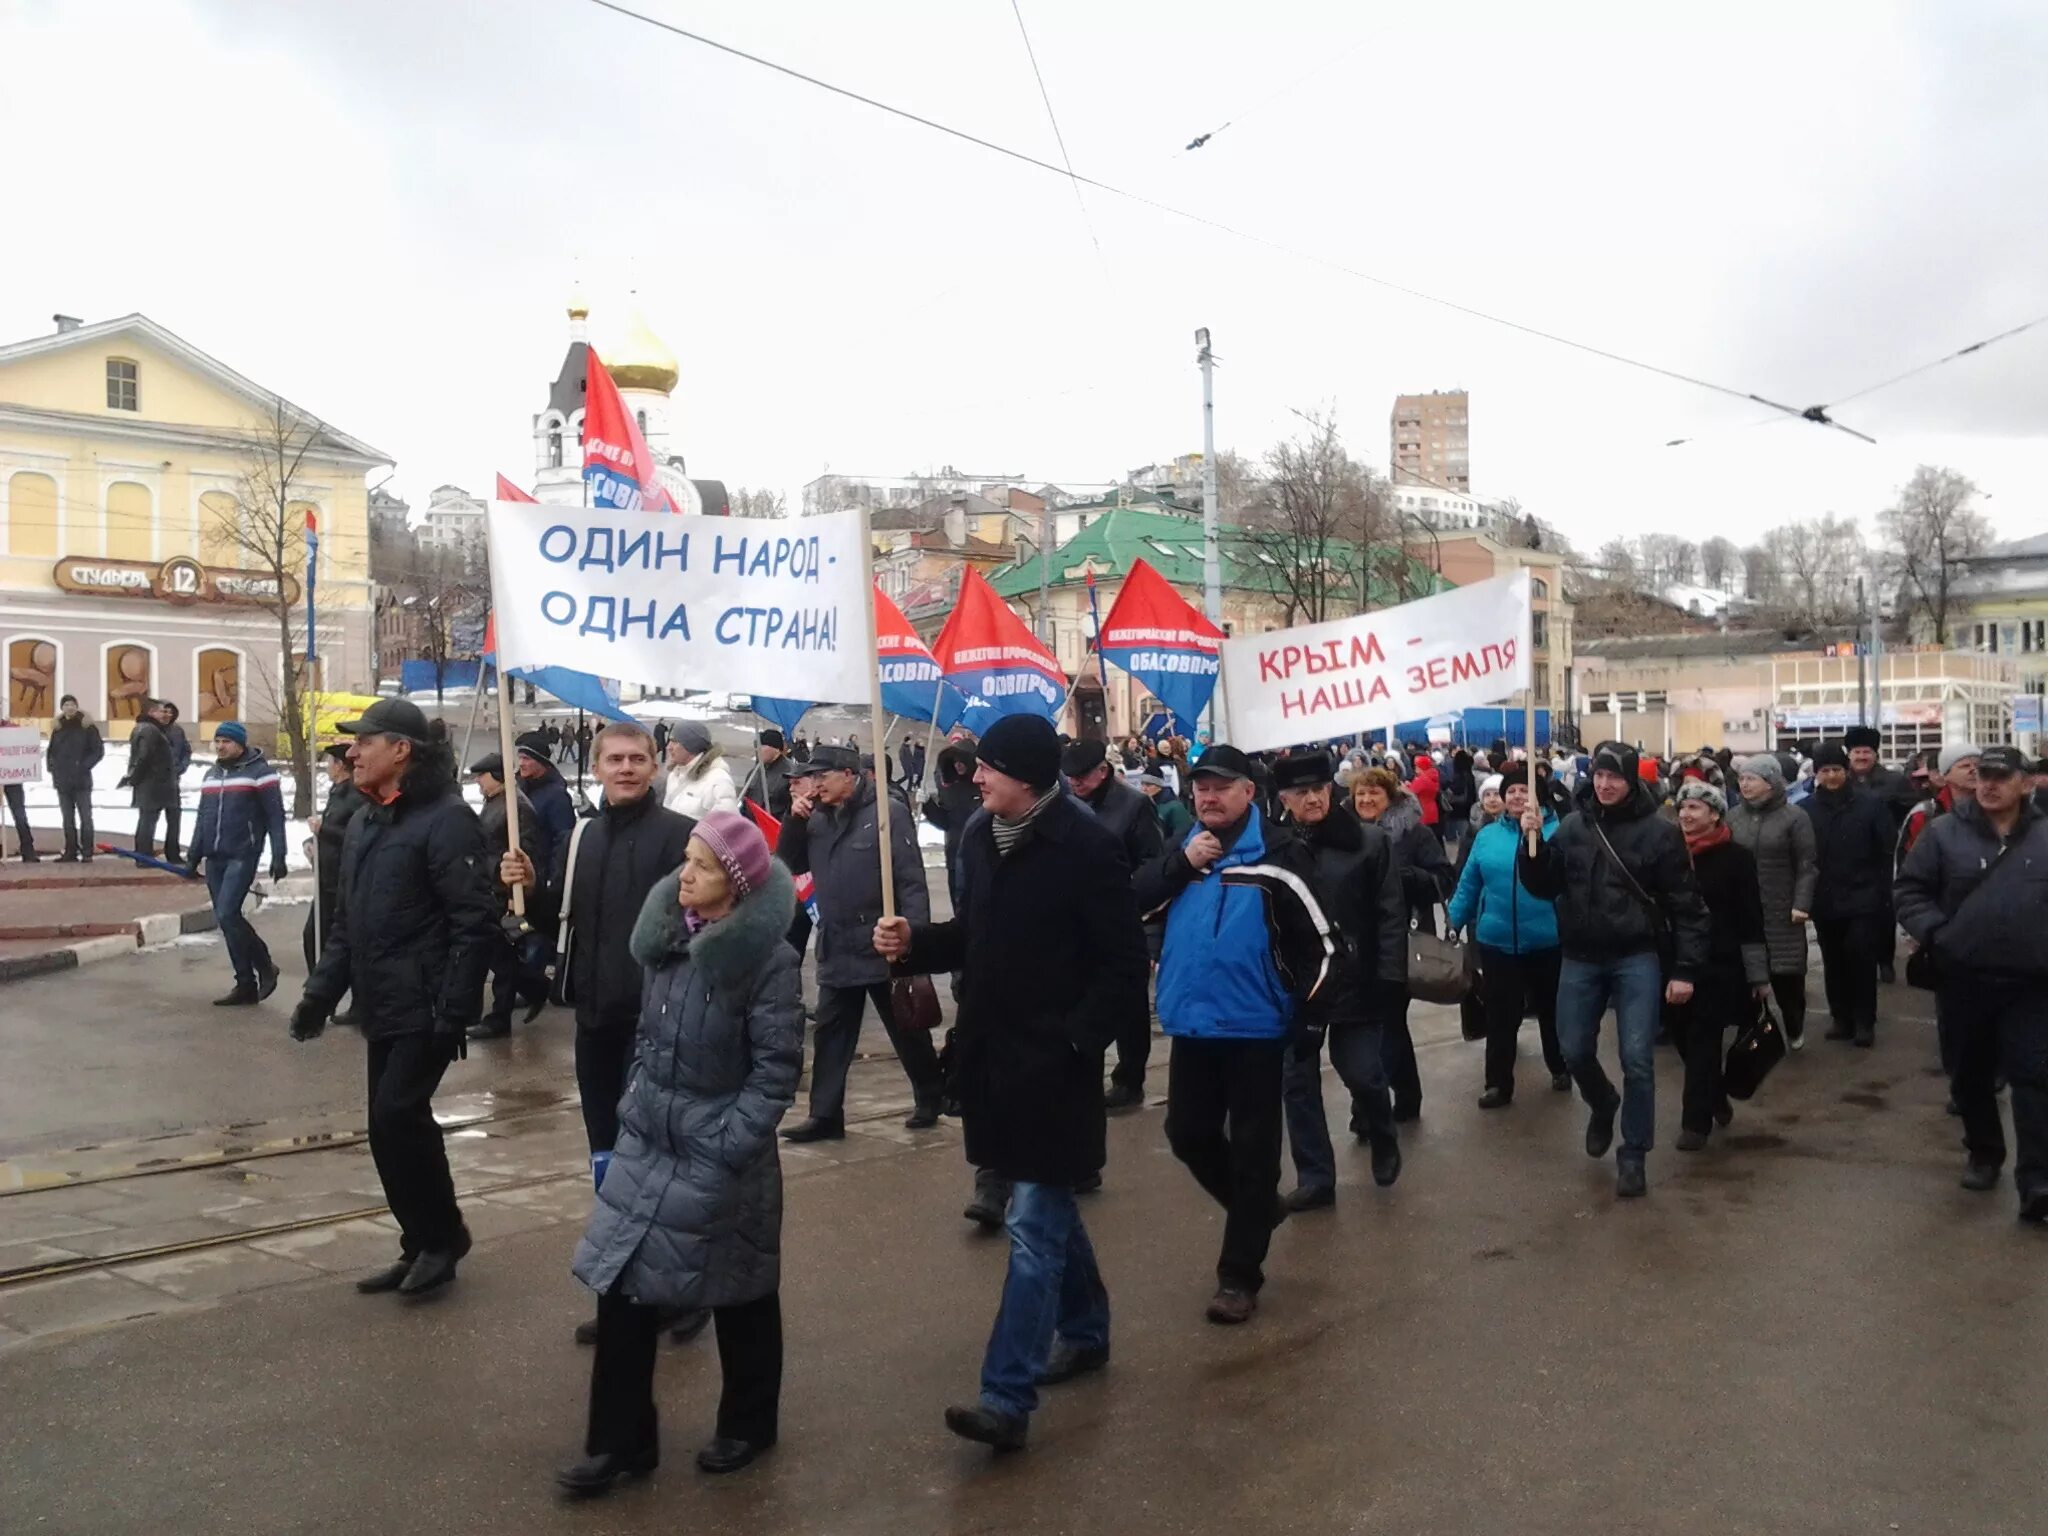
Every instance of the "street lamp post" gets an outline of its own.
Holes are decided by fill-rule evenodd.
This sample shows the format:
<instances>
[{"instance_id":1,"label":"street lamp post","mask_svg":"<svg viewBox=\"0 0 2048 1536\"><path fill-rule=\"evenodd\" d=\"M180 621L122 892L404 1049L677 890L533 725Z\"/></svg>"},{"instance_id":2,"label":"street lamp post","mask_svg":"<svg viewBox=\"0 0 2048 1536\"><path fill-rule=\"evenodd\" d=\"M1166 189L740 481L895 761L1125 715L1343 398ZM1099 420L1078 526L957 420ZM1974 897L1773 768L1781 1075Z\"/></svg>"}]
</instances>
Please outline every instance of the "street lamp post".
<instances>
[{"instance_id":1,"label":"street lamp post","mask_svg":"<svg viewBox=\"0 0 2048 1536\"><path fill-rule=\"evenodd\" d=\"M1207 327L1196 330L1195 335L1203 381L1203 450L1204 610L1211 623L1220 627L1223 621L1218 541L1219 533L1219 513L1213 403L1213 355Z\"/></svg>"}]
</instances>

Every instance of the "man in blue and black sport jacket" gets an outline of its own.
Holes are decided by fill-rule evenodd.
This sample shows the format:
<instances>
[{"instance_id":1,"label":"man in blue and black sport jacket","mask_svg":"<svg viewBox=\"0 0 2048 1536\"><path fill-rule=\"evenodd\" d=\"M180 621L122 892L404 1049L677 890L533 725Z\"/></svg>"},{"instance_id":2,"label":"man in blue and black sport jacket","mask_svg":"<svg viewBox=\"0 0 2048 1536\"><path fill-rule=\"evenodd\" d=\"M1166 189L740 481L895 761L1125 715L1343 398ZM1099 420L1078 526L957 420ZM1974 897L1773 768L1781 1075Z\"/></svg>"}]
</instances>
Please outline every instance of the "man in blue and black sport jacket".
<instances>
[{"instance_id":1,"label":"man in blue and black sport jacket","mask_svg":"<svg viewBox=\"0 0 2048 1536\"><path fill-rule=\"evenodd\" d=\"M1267 820L1259 808L1251 764L1242 751L1221 742L1206 749L1192 771L1196 828L1139 872L1134 883L1140 911L1165 913L1166 926L1157 982L1157 1010L1171 1045L1167 1134L1174 1153L1227 1212L1217 1286L1206 1316L1218 1324L1243 1323L1254 1312L1271 1230L1284 1213L1279 1197L1283 1071L1290 1038L1323 1027L1323 1000L1334 969L1350 963L1318 892L1314 855L1294 833Z\"/></svg>"}]
</instances>

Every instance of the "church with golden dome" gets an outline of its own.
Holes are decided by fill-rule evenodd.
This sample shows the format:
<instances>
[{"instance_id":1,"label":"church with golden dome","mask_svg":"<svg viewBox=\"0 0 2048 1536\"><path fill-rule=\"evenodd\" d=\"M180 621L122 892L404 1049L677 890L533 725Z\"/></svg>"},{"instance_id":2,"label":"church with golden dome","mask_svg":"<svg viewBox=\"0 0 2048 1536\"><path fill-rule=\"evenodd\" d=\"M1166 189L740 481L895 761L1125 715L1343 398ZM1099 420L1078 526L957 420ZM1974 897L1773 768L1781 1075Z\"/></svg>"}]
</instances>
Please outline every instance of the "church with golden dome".
<instances>
[{"instance_id":1,"label":"church with golden dome","mask_svg":"<svg viewBox=\"0 0 2048 1536\"><path fill-rule=\"evenodd\" d=\"M659 466L661 480L685 514L730 515L727 493L723 482L689 477L673 428L673 392L681 376L677 357L652 330L636 302L622 328L605 336L598 352ZM588 302L578 293L568 304L569 346L548 395L547 407L533 417L535 450L534 495L544 503L579 506L583 501L582 446L587 363L591 345Z\"/></svg>"}]
</instances>

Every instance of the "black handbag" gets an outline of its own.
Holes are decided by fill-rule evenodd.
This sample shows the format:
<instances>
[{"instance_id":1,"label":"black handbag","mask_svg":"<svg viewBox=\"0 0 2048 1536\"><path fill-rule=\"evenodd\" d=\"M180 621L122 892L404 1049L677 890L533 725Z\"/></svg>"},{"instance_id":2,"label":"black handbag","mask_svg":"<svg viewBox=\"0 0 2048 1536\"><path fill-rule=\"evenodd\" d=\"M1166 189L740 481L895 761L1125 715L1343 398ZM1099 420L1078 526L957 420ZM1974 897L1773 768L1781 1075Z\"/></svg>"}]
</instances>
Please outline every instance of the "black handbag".
<instances>
[{"instance_id":1,"label":"black handbag","mask_svg":"<svg viewBox=\"0 0 2048 1536\"><path fill-rule=\"evenodd\" d=\"M1723 1086L1728 1098L1747 1101L1752 1097L1768 1075L1787 1055L1787 1044L1781 1024L1769 1000L1758 1002L1755 1018L1740 1030L1730 1047L1724 1065Z\"/></svg>"},{"instance_id":2,"label":"black handbag","mask_svg":"<svg viewBox=\"0 0 2048 1536\"><path fill-rule=\"evenodd\" d=\"M1459 1002L1461 1033L1465 1042L1483 1041L1487 1033L1485 990L1486 981L1478 954L1477 943L1464 944L1468 989Z\"/></svg>"}]
</instances>

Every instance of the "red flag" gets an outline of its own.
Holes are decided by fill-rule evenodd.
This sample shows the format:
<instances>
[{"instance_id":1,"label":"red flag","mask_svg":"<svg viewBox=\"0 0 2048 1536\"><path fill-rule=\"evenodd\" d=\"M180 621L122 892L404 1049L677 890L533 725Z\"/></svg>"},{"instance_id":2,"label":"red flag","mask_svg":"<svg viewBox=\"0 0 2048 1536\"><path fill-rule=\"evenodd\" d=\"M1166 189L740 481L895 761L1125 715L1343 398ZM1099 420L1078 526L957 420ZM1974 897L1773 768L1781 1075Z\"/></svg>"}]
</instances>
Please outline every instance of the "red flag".
<instances>
[{"instance_id":1,"label":"red flag","mask_svg":"<svg viewBox=\"0 0 2048 1536\"><path fill-rule=\"evenodd\" d=\"M747 814L764 837L771 852L778 847L781 823L761 805L749 797L742 801Z\"/></svg>"},{"instance_id":2,"label":"red flag","mask_svg":"<svg viewBox=\"0 0 2048 1536\"><path fill-rule=\"evenodd\" d=\"M1069 679L1057 660L992 589L975 568L968 565L963 574L958 601L932 649L943 674L970 700L981 700L998 715L1032 712L1056 720L1065 702Z\"/></svg>"},{"instance_id":3,"label":"red flag","mask_svg":"<svg viewBox=\"0 0 2048 1536\"><path fill-rule=\"evenodd\" d=\"M508 502L534 504L537 499L518 488L500 471L496 477L496 486L495 499Z\"/></svg>"},{"instance_id":4,"label":"red flag","mask_svg":"<svg viewBox=\"0 0 2048 1536\"><path fill-rule=\"evenodd\" d=\"M588 351L584 424L584 478L589 487L592 506L677 513L681 511L659 479L659 471L633 415L627 411L615 385L594 348Z\"/></svg>"}]
</instances>

